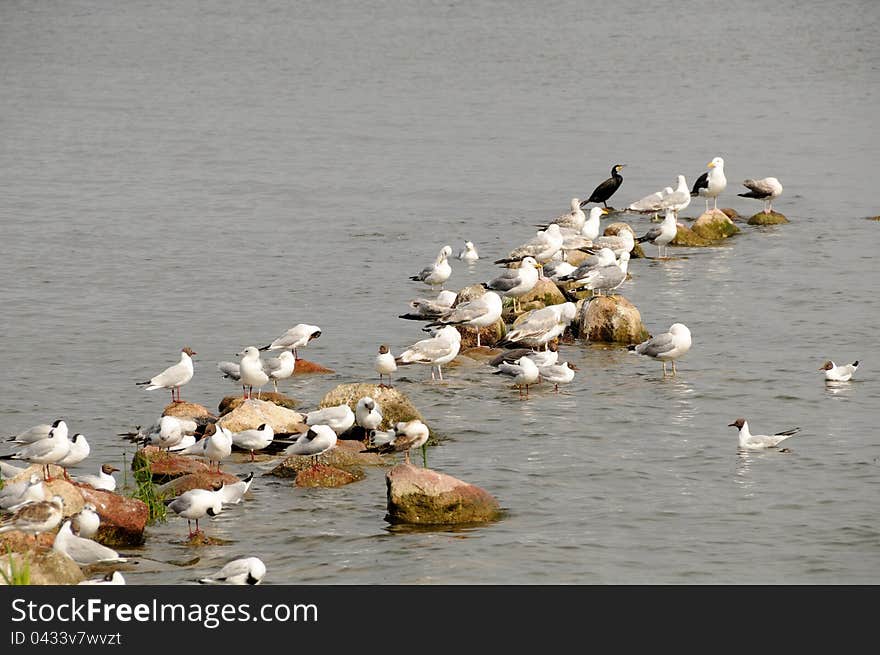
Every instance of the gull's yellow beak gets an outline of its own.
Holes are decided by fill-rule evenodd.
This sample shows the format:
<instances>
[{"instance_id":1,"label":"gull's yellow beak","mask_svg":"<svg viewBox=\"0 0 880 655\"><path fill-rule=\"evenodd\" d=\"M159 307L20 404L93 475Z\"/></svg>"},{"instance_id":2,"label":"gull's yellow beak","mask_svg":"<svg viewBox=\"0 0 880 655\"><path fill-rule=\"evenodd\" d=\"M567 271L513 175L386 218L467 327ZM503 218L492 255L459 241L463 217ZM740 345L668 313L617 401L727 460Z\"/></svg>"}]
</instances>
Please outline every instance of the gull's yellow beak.
<instances>
[{"instance_id":1,"label":"gull's yellow beak","mask_svg":"<svg viewBox=\"0 0 880 655\"><path fill-rule=\"evenodd\" d=\"M715 167L715 164L713 162L709 162L707 165L708 169L709 167L710 169Z\"/></svg>"}]
</instances>

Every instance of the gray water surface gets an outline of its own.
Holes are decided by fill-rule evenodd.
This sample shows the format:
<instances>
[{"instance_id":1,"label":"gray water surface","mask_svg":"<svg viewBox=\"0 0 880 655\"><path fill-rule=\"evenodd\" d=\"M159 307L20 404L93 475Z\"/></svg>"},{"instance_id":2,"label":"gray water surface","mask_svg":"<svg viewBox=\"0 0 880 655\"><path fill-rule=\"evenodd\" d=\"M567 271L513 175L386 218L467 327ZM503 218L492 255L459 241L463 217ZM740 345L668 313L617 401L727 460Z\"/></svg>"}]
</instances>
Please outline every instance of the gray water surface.
<instances>
[{"instance_id":1,"label":"gray water surface","mask_svg":"<svg viewBox=\"0 0 880 655\"><path fill-rule=\"evenodd\" d=\"M429 466L486 488L507 511L499 523L464 530L399 531L386 524L384 470L342 489L299 489L273 478L256 478L249 498L204 526L231 544L198 549L202 561L188 569L149 562L190 559L182 518L151 527L131 584L186 583L237 556L258 555L268 564L267 583L877 583L880 579L878 408L877 269L876 175L880 5L873 1L825 2L577 2L117 2L5 2L0 7L0 177L2 352L0 427L8 434L61 416L90 439L94 453L76 472L132 456L116 433L156 420L169 397L134 385L175 362L184 344L197 351L196 375L181 394L214 410L222 396L238 391L214 367L247 345L266 343L297 322L318 323L325 332L301 354L336 370L334 375L296 378L283 388L309 410L337 383L372 380L375 348L386 341L396 353L423 336L419 324L398 319L408 300L430 290L409 280L443 245L474 241L484 258L470 267L455 259L449 289L495 276L492 264L604 179L613 163L625 163L625 182L610 204L621 206L672 183L681 172L691 185L713 156L724 156L729 184L719 203L749 216L761 203L735 196L746 177L778 176L786 189L775 205L792 223L774 228L749 228L717 248L674 250L671 262L635 260L621 292L636 305L653 334L686 322L695 340L675 379L663 379L660 365L618 349L580 343L561 347L580 372L561 395L537 386L527 402L485 367L461 356L443 384L426 382L427 368L408 368L397 382L445 440L429 452ZM801 426L787 453L738 454L732 421L741 415L760 433ZM855 382L827 388L817 368L826 360L863 362ZM651 225L646 218L629 216L640 235ZM698 198L683 216L696 217L704 205Z\"/></svg>"}]
</instances>

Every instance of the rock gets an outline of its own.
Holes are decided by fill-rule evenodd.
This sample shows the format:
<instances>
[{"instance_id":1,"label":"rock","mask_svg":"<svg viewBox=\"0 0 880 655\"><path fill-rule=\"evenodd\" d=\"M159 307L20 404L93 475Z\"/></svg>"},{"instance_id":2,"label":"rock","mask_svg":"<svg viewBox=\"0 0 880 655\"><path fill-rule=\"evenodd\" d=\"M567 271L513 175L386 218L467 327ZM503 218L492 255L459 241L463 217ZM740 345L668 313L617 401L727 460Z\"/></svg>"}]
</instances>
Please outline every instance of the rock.
<instances>
[{"instance_id":1,"label":"rock","mask_svg":"<svg viewBox=\"0 0 880 655\"><path fill-rule=\"evenodd\" d=\"M297 431L297 427L305 421L302 414L268 401L251 398L238 405L235 409L222 416L216 423L233 432L258 428L261 424L266 423L270 425L276 433Z\"/></svg>"},{"instance_id":2,"label":"rock","mask_svg":"<svg viewBox=\"0 0 880 655\"><path fill-rule=\"evenodd\" d=\"M501 512L498 501L484 489L464 482L446 474L404 463L394 467L386 474L387 492L387 510L386 521L393 523L436 525L479 523L499 519Z\"/></svg>"},{"instance_id":3,"label":"rock","mask_svg":"<svg viewBox=\"0 0 880 655\"><path fill-rule=\"evenodd\" d=\"M388 465L383 456L376 453L366 453L364 444L358 441L346 440L338 440L336 447L320 456L320 463L336 469L344 470L356 476L362 474L361 466L383 466ZM293 455L287 457L266 475L284 478L295 478L301 472L313 465L313 459L310 457Z\"/></svg>"},{"instance_id":4,"label":"rock","mask_svg":"<svg viewBox=\"0 0 880 655\"><path fill-rule=\"evenodd\" d=\"M162 413L163 416L172 416L180 418L189 418L193 419L202 418L213 418L213 416L206 407L199 404L186 402L180 402L178 403L171 403L165 407Z\"/></svg>"},{"instance_id":5,"label":"rock","mask_svg":"<svg viewBox=\"0 0 880 655\"><path fill-rule=\"evenodd\" d=\"M96 489L84 485L77 487L85 502L90 502L94 504L101 521L98 532L94 538L98 542L112 548L128 546L138 546L144 543L144 532L149 516L149 509L145 503L140 500L123 496L115 493Z\"/></svg>"},{"instance_id":6,"label":"rock","mask_svg":"<svg viewBox=\"0 0 880 655\"><path fill-rule=\"evenodd\" d=\"M60 466L50 465L50 480L44 483L47 500L57 493L63 500L63 515L67 517L79 512L82 508L85 502L82 495L76 486L63 478L64 470ZM4 483L13 483L29 479L32 474L36 474L42 478L43 467L39 464L31 464L20 473Z\"/></svg>"},{"instance_id":7,"label":"rock","mask_svg":"<svg viewBox=\"0 0 880 655\"><path fill-rule=\"evenodd\" d=\"M748 224L761 226L782 224L789 222L787 218L780 213L771 210L769 213L762 211L752 216L748 220Z\"/></svg>"},{"instance_id":8,"label":"rock","mask_svg":"<svg viewBox=\"0 0 880 655\"><path fill-rule=\"evenodd\" d=\"M566 302L566 298L552 280L545 278L538 280L535 286L530 292L519 297L517 301L521 314L534 309L540 309L552 305L560 304ZM512 310L512 303L510 306Z\"/></svg>"},{"instance_id":9,"label":"rock","mask_svg":"<svg viewBox=\"0 0 880 655\"><path fill-rule=\"evenodd\" d=\"M575 328L576 333L580 338L595 342L630 344L637 344L649 338L649 333L642 323L640 313L637 308L621 295L607 296L599 296L592 299L579 301L577 315L572 324Z\"/></svg>"},{"instance_id":10,"label":"rock","mask_svg":"<svg viewBox=\"0 0 880 655\"><path fill-rule=\"evenodd\" d=\"M739 228L720 210L713 209L702 214L695 222L692 227L693 232L703 238L711 241L715 241L723 239L740 232Z\"/></svg>"},{"instance_id":11,"label":"rock","mask_svg":"<svg viewBox=\"0 0 880 655\"><path fill-rule=\"evenodd\" d=\"M300 403L296 400L281 393L263 391L259 396L259 400L269 402L288 409L295 410ZM220 402L218 406L218 412L221 417L236 409L244 403L245 399L241 395L225 396Z\"/></svg>"},{"instance_id":12,"label":"rock","mask_svg":"<svg viewBox=\"0 0 880 655\"><path fill-rule=\"evenodd\" d=\"M25 550L14 551L8 556L5 551L0 556L0 570L9 575L11 557L14 568L20 569L26 562L29 569L29 576L28 580L30 585L75 585L85 579L83 572L71 558L51 549L51 540L49 547L45 550L34 551L32 546ZM0 586L5 584L4 578L0 575ZM33 539L28 539L31 543Z\"/></svg>"},{"instance_id":13,"label":"rock","mask_svg":"<svg viewBox=\"0 0 880 655\"><path fill-rule=\"evenodd\" d=\"M297 359L293 378L300 375L311 374L334 373L335 371L313 362L302 359Z\"/></svg>"},{"instance_id":14,"label":"rock","mask_svg":"<svg viewBox=\"0 0 880 655\"><path fill-rule=\"evenodd\" d=\"M495 324L481 329L480 334L481 346L492 346L506 335L507 330L505 322L499 319ZM466 286L458 292L453 307L457 306L463 303L483 296L488 291L479 284ZM462 350L476 346L476 328L465 326L455 326L462 336L461 345Z\"/></svg>"},{"instance_id":15,"label":"rock","mask_svg":"<svg viewBox=\"0 0 880 655\"><path fill-rule=\"evenodd\" d=\"M723 208L719 211L721 211L729 218L733 221L740 220L742 218L735 209L731 208Z\"/></svg>"},{"instance_id":16,"label":"rock","mask_svg":"<svg viewBox=\"0 0 880 655\"><path fill-rule=\"evenodd\" d=\"M880 215L872 217L868 217L868 220L879 221L880 221Z\"/></svg>"},{"instance_id":17,"label":"rock","mask_svg":"<svg viewBox=\"0 0 880 655\"><path fill-rule=\"evenodd\" d=\"M319 463L308 467L298 472L296 476L294 484L299 487L339 487L363 479L364 476L362 472L353 472L349 470L345 470Z\"/></svg>"},{"instance_id":18,"label":"rock","mask_svg":"<svg viewBox=\"0 0 880 655\"><path fill-rule=\"evenodd\" d=\"M603 233L604 236L617 236L622 229L626 229L636 237L638 236L630 225L624 222L615 222L607 225ZM646 255L640 243L636 243L630 254L632 258L646 258Z\"/></svg>"},{"instance_id":19,"label":"rock","mask_svg":"<svg viewBox=\"0 0 880 655\"><path fill-rule=\"evenodd\" d=\"M220 483L233 484L240 481L240 478L229 473L212 471L203 471L201 472L191 473L173 479L156 488L156 493L166 498L175 497L189 490L197 488L208 490L212 490L215 483Z\"/></svg>"},{"instance_id":20,"label":"rock","mask_svg":"<svg viewBox=\"0 0 880 655\"><path fill-rule=\"evenodd\" d=\"M148 446L136 452L132 461L132 470L136 471L142 468L148 467L155 483L163 483L175 478L188 474L209 471L208 465L203 461L193 457L169 453L154 446Z\"/></svg>"},{"instance_id":21,"label":"rock","mask_svg":"<svg viewBox=\"0 0 880 655\"><path fill-rule=\"evenodd\" d=\"M345 403L354 411L357 403L363 396L370 396L379 404L383 418L381 429L387 429L393 426L398 422L416 419L424 421L423 417L404 393L396 388L379 387L376 383L347 383L339 385L327 393L320 401L319 408L339 405Z\"/></svg>"},{"instance_id":22,"label":"rock","mask_svg":"<svg viewBox=\"0 0 880 655\"><path fill-rule=\"evenodd\" d=\"M676 236L670 244L673 246L698 247L703 247L711 245L711 241L698 235L688 227L679 222L677 226Z\"/></svg>"}]
</instances>

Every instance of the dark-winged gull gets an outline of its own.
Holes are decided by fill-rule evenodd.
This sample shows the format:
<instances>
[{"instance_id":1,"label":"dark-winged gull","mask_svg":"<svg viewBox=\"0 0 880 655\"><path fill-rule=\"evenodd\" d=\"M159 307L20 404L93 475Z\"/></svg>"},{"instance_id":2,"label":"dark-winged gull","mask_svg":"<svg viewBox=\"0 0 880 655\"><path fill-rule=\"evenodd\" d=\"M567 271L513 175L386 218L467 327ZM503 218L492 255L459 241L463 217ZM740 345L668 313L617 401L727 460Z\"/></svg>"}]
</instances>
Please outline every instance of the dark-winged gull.
<instances>
[{"instance_id":1,"label":"dark-winged gull","mask_svg":"<svg viewBox=\"0 0 880 655\"><path fill-rule=\"evenodd\" d=\"M709 198L712 198L714 202L714 208L717 209L717 197L726 189L727 181L724 172L724 160L720 157L715 157L707 165L708 170L698 177L691 191L691 197L702 196L706 199L706 211L708 211Z\"/></svg>"},{"instance_id":2,"label":"dark-winged gull","mask_svg":"<svg viewBox=\"0 0 880 655\"><path fill-rule=\"evenodd\" d=\"M780 196L783 190L781 183L774 177L766 177L758 180L752 179L745 179L742 184L750 190L748 192L737 194L741 197L757 199L764 201L764 212L769 214L772 210L772 200Z\"/></svg>"}]
</instances>

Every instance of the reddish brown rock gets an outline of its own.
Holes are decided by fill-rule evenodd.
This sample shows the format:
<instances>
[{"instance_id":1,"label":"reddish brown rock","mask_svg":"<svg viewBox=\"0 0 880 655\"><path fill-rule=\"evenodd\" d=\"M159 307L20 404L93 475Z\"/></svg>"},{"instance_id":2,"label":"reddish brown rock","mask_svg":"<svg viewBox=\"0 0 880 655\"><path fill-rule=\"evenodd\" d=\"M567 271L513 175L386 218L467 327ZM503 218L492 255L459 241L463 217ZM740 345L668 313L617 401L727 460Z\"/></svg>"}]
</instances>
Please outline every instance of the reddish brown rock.
<instances>
[{"instance_id":1,"label":"reddish brown rock","mask_svg":"<svg viewBox=\"0 0 880 655\"><path fill-rule=\"evenodd\" d=\"M339 487L363 479L363 473L357 474L350 471L352 470L345 470L319 463L304 469L297 474L295 480L294 484L299 487Z\"/></svg>"},{"instance_id":2,"label":"reddish brown rock","mask_svg":"<svg viewBox=\"0 0 880 655\"><path fill-rule=\"evenodd\" d=\"M204 461L188 456L171 453L153 446L148 446L136 452L132 461L132 470L138 470L148 466L154 482L163 483L177 477L193 473L206 472L210 469Z\"/></svg>"},{"instance_id":3,"label":"reddish brown rock","mask_svg":"<svg viewBox=\"0 0 880 655\"><path fill-rule=\"evenodd\" d=\"M336 372L334 370L327 368L319 364L302 359L297 359L294 373L294 377L301 375L310 374L332 373Z\"/></svg>"},{"instance_id":4,"label":"reddish brown rock","mask_svg":"<svg viewBox=\"0 0 880 655\"><path fill-rule=\"evenodd\" d=\"M729 218L733 221L742 220L742 218L735 209L731 208L721 208L720 212L721 211Z\"/></svg>"},{"instance_id":5,"label":"reddish brown rock","mask_svg":"<svg viewBox=\"0 0 880 655\"><path fill-rule=\"evenodd\" d=\"M198 403L183 402L171 403L166 406L161 415L173 416L179 418L209 418L214 417L207 408Z\"/></svg>"},{"instance_id":6,"label":"reddish brown rock","mask_svg":"<svg viewBox=\"0 0 880 655\"><path fill-rule=\"evenodd\" d=\"M21 549L13 549L12 555L6 555L5 550L0 558L0 570L9 576L10 570L10 558L15 569L20 570L26 565L28 569L28 585L76 585L84 579L83 571L71 558L55 551L51 547L55 535L45 534L39 536L48 538L48 546L44 547L42 542L37 550L33 550L33 540L28 538L29 547L22 544ZM5 583L0 576L0 586Z\"/></svg>"},{"instance_id":7,"label":"reddish brown rock","mask_svg":"<svg viewBox=\"0 0 880 655\"><path fill-rule=\"evenodd\" d=\"M144 543L144 530L149 517L149 510L146 504L140 500L101 490L97 490L85 485L79 485L78 489L85 502L90 502L94 504L101 521L98 532L94 539L100 543L112 548L117 548L123 546L137 546Z\"/></svg>"},{"instance_id":8,"label":"reddish brown rock","mask_svg":"<svg viewBox=\"0 0 880 655\"><path fill-rule=\"evenodd\" d=\"M400 464L391 469L386 476L388 513L385 518L388 522L431 525L465 524L492 521L500 517L501 511L498 501L484 489L442 473L408 464Z\"/></svg>"}]
</instances>

